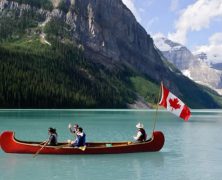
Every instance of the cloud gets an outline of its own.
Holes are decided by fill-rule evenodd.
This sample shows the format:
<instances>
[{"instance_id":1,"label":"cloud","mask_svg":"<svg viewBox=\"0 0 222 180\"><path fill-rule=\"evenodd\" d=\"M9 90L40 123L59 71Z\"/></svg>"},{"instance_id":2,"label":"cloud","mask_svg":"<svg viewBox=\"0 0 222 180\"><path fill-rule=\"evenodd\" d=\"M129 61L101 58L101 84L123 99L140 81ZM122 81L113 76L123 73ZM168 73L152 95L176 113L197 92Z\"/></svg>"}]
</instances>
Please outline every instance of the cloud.
<instances>
[{"instance_id":1,"label":"cloud","mask_svg":"<svg viewBox=\"0 0 222 180\"><path fill-rule=\"evenodd\" d=\"M141 22L141 17L135 5L135 4L134 0L122 0L123 3L129 8L136 18L138 22Z\"/></svg>"},{"instance_id":2,"label":"cloud","mask_svg":"<svg viewBox=\"0 0 222 180\"><path fill-rule=\"evenodd\" d=\"M220 32L213 34L209 39L209 45L204 45L195 47L195 49L194 54L198 54L202 52L206 53L207 55L209 60L214 63L220 63L218 62L222 63L222 32Z\"/></svg>"},{"instance_id":3,"label":"cloud","mask_svg":"<svg viewBox=\"0 0 222 180\"><path fill-rule=\"evenodd\" d=\"M153 34L151 34L151 35L153 39L165 38L164 34L160 32L157 33Z\"/></svg>"},{"instance_id":4,"label":"cloud","mask_svg":"<svg viewBox=\"0 0 222 180\"><path fill-rule=\"evenodd\" d=\"M168 38L174 41L178 42L182 44L186 44L187 36L187 34L191 31L199 31L203 29L204 28L208 28L212 20L217 19L222 19L222 1L220 0L196 0L194 4L190 5L184 10L181 12L180 16L175 24L176 32L168 34Z\"/></svg>"},{"instance_id":5,"label":"cloud","mask_svg":"<svg viewBox=\"0 0 222 180\"><path fill-rule=\"evenodd\" d=\"M216 33L212 35L209 39L210 44L214 45L221 44L222 44L222 32L218 32L220 33ZM222 52L222 49L221 50Z\"/></svg>"},{"instance_id":6,"label":"cloud","mask_svg":"<svg viewBox=\"0 0 222 180\"><path fill-rule=\"evenodd\" d=\"M172 11L176 11L178 8L179 4L179 0L171 0L170 9Z\"/></svg>"}]
</instances>

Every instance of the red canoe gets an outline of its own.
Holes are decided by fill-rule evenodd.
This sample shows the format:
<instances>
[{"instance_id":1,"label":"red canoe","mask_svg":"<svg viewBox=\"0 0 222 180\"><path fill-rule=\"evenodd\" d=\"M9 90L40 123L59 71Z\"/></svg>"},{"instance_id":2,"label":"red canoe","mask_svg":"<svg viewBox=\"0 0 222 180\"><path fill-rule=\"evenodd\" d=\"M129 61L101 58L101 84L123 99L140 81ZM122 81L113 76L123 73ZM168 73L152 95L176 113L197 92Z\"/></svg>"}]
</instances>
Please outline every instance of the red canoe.
<instances>
[{"instance_id":1,"label":"red canoe","mask_svg":"<svg viewBox=\"0 0 222 180\"><path fill-rule=\"evenodd\" d=\"M64 147L67 143L61 143L60 142L58 146L47 146L43 147L39 142L32 142L22 141L16 140L14 136L15 134L14 132L10 131L6 131L1 134L0 138L1 144L1 148L7 153L21 153L34 154L40 150L39 154L109 154L126 153L145 152L149 152L158 151L163 147L165 139L163 133L159 131L155 131L153 134L153 138L150 140L142 143L124 142L114 142L92 143L86 143L86 147L82 148Z\"/></svg>"}]
</instances>

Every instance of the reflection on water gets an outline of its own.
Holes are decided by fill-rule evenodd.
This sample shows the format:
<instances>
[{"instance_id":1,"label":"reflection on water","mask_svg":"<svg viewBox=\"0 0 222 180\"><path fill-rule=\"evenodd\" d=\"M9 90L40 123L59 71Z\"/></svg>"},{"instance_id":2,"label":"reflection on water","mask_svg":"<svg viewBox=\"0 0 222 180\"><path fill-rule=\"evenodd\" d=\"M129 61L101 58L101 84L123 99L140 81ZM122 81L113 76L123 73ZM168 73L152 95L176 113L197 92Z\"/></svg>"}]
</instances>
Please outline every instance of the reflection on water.
<instances>
[{"instance_id":1,"label":"reflection on water","mask_svg":"<svg viewBox=\"0 0 222 180\"><path fill-rule=\"evenodd\" d=\"M84 155L86 156L78 155L56 155L58 156L50 155L40 155L35 158L32 157L32 155L6 155L1 161L4 165L3 169L5 173L0 179L3 178L18 179L19 176L23 177L32 176L32 179L39 179L35 176L39 173L45 172L40 176L47 179L49 177L55 179L63 177L64 179L72 177L75 179L83 178L86 179L91 179L91 177L102 179L112 179L112 177L126 177L126 179L142 179L147 172L147 168L158 167L164 167L164 158L163 153L155 152L153 153L142 153L130 154L102 155ZM131 174L133 176L128 176Z\"/></svg>"}]
</instances>

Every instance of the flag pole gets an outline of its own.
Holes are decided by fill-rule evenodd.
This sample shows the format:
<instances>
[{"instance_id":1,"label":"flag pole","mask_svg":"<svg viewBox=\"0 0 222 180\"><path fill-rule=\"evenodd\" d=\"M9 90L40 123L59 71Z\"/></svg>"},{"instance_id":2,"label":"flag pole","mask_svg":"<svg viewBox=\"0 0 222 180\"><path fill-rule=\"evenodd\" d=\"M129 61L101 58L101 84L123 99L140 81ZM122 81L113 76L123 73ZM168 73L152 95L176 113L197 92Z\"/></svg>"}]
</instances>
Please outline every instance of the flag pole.
<instances>
[{"instance_id":1,"label":"flag pole","mask_svg":"<svg viewBox=\"0 0 222 180\"><path fill-rule=\"evenodd\" d=\"M158 112L159 106L160 97L161 93L161 90L163 82L161 80L161 83L158 96L156 107L155 117L154 118L154 122L153 131L151 132L154 132L156 124Z\"/></svg>"}]
</instances>

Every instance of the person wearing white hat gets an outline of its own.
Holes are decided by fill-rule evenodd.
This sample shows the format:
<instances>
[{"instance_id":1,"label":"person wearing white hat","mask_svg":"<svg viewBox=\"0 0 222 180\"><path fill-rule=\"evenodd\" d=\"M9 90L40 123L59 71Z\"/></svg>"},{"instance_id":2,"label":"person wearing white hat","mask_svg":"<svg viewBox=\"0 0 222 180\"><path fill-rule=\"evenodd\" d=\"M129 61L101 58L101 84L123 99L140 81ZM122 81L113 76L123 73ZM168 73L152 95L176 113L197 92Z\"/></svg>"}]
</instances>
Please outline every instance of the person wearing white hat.
<instances>
[{"instance_id":1,"label":"person wearing white hat","mask_svg":"<svg viewBox=\"0 0 222 180\"><path fill-rule=\"evenodd\" d=\"M146 141L147 136L144 128L143 124L139 122L136 126L137 130L137 135L135 136L134 137L135 140L139 142L143 142Z\"/></svg>"}]
</instances>

